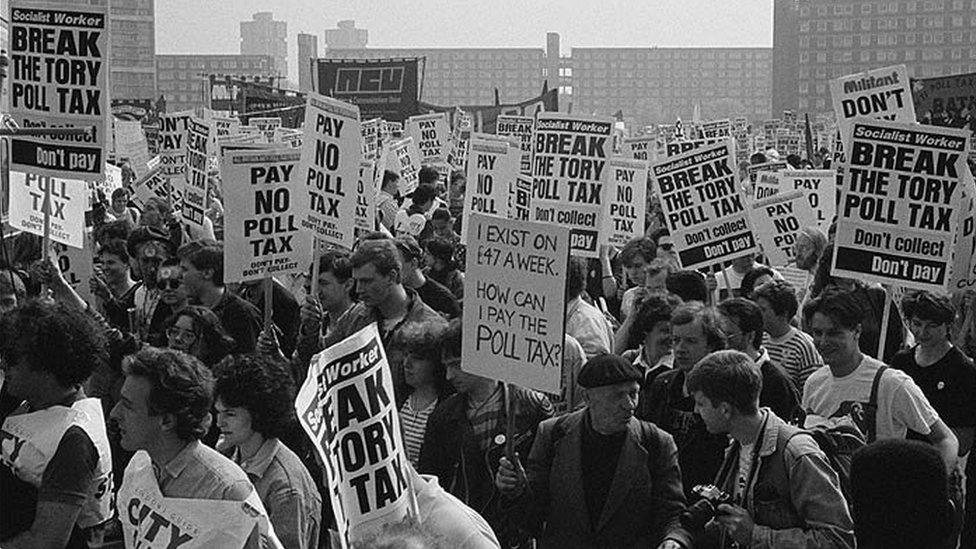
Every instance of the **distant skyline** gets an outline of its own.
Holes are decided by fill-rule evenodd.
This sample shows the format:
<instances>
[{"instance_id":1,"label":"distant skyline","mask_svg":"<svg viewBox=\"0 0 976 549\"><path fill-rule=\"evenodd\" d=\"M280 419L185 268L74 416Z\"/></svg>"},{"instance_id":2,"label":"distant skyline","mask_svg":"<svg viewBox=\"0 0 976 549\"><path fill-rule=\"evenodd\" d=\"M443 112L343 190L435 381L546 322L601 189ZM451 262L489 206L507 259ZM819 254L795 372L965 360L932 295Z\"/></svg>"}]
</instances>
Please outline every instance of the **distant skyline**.
<instances>
[{"instance_id":1,"label":"distant skyline","mask_svg":"<svg viewBox=\"0 0 976 549\"><path fill-rule=\"evenodd\" d=\"M258 12L269 11L279 20L287 21L290 79L296 82L297 34L304 33L317 35L322 53L324 31L335 27L339 20L355 19L356 27L369 30L369 48L527 47L545 49L546 32L558 32L563 55L568 55L572 47L772 47L772 0L614 0L584 1L522 0L221 0L202 2L198 0L156 0L156 49L159 54L231 54L240 52L239 24Z\"/></svg>"}]
</instances>

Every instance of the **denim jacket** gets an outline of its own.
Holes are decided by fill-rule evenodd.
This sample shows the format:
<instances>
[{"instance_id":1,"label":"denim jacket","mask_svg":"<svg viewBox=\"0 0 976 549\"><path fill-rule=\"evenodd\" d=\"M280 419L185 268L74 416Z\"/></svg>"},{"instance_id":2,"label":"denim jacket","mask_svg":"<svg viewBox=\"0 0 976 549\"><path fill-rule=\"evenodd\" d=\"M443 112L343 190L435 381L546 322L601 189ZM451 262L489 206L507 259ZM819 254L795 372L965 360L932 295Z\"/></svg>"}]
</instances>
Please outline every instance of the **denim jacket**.
<instances>
[{"instance_id":1,"label":"denim jacket","mask_svg":"<svg viewBox=\"0 0 976 549\"><path fill-rule=\"evenodd\" d=\"M766 416L759 439L758 455L753 467L756 473L751 475L741 503L756 524L748 547L752 549L851 548L855 545L852 521L846 501L840 489L838 476L813 438L802 434L795 436L800 430L786 423L767 408L761 410ZM733 493L738 471L740 444L733 440L727 450L715 484L729 494ZM734 540L714 521L705 529L719 538L719 547L731 547Z\"/></svg>"}]
</instances>

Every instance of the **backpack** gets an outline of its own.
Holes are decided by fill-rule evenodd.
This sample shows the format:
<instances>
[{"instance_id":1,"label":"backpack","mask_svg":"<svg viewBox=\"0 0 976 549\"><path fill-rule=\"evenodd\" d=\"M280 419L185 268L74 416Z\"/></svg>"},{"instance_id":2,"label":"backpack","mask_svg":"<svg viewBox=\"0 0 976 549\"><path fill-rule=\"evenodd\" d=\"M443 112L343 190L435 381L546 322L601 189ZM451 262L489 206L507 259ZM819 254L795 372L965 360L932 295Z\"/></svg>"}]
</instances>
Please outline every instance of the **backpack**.
<instances>
[{"instance_id":1,"label":"backpack","mask_svg":"<svg viewBox=\"0 0 976 549\"><path fill-rule=\"evenodd\" d=\"M866 404L864 413L867 433L863 433L855 424L821 425L799 430L792 435L785 441L784 446L794 436L804 433L809 434L824 453L828 462L838 475L842 493L850 503L850 472L853 455L858 449L865 446L876 438L876 415L879 383L888 366L881 366L876 373L873 381L868 403Z\"/></svg>"}]
</instances>

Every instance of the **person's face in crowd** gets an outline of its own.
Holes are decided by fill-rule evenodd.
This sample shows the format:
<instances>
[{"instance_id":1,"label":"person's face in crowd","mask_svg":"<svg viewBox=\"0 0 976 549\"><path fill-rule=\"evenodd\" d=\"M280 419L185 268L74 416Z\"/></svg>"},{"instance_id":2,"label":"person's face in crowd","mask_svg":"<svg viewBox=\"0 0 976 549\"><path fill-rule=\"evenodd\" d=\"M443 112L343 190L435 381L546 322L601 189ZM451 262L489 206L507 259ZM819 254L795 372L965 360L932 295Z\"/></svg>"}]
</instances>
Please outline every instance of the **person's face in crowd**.
<instances>
[{"instance_id":1,"label":"person's face in crowd","mask_svg":"<svg viewBox=\"0 0 976 549\"><path fill-rule=\"evenodd\" d=\"M220 435L218 444L220 448L238 447L257 434L252 427L252 417L249 411L243 407L229 407L218 397L215 402L216 420Z\"/></svg>"},{"instance_id":2,"label":"person's face in crowd","mask_svg":"<svg viewBox=\"0 0 976 549\"><path fill-rule=\"evenodd\" d=\"M652 365L669 353L672 349L672 331L670 322L657 322L645 336L643 343L645 357Z\"/></svg>"},{"instance_id":3,"label":"person's face in crowd","mask_svg":"<svg viewBox=\"0 0 976 549\"><path fill-rule=\"evenodd\" d=\"M127 200L124 196L122 197L117 197L112 199L112 210L118 213L124 213L126 206Z\"/></svg>"},{"instance_id":4,"label":"person's face in crowd","mask_svg":"<svg viewBox=\"0 0 976 549\"><path fill-rule=\"evenodd\" d=\"M157 242L148 242L139 246L137 250L138 265L138 269L144 283L146 283L147 287L154 288L158 269L161 263L167 258L165 252L161 250Z\"/></svg>"},{"instance_id":5,"label":"person's face in crowd","mask_svg":"<svg viewBox=\"0 0 976 549\"><path fill-rule=\"evenodd\" d=\"M125 280L128 275L129 268L129 264L114 254L106 253L102 253L100 256L102 268L102 272L107 282L113 283Z\"/></svg>"},{"instance_id":6,"label":"person's face in crowd","mask_svg":"<svg viewBox=\"0 0 976 549\"><path fill-rule=\"evenodd\" d=\"M17 307L18 303L17 295L12 292L2 292L0 295L0 319L4 314L8 313ZM6 275L0 274L1 277Z\"/></svg>"},{"instance_id":7,"label":"person's face in crowd","mask_svg":"<svg viewBox=\"0 0 976 549\"><path fill-rule=\"evenodd\" d=\"M151 390L151 382L144 377L128 375L125 379L120 394L120 399L111 411L110 418L117 424L121 437L120 444L126 451L134 451L148 448L157 442L164 430L165 416L151 413L148 402Z\"/></svg>"},{"instance_id":8,"label":"person's face in crowd","mask_svg":"<svg viewBox=\"0 0 976 549\"><path fill-rule=\"evenodd\" d=\"M171 265L159 268L157 274L157 287L161 290L160 297L162 302L172 307L184 305L188 298L186 290L182 283L182 272L180 267Z\"/></svg>"},{"instance_id":9,"label":"person's face in crowd","mask_svg":"<svg viewBox=\"0 0 976 549\"><path fill-rule=\"evenodd\" d=\"M817 265L819 258L816 253L816 248L810 237L803 233L798 233L794 247L794 251L796 259L797 267L804 270L809 270L813 268Z\"/></svg>"},{"instance_id":10,"label":"person's face in crowd","mask_svg":"<svg viewBox=\"0 0 976 549\"><path fill-rule=\"evenodd\" d=\"M728 339L729 348L742 352L745 352L748 347L750 342L745 337L752 334L744 334L733 318L722 315L723 330L726 334Z\"/></svg>"},{"instance_id":11,"label":"person's face in crowd","mask_svg":"<svg viewBox=\"0 0 976 549\"><path fill-rule=\"evenodd\" d=\"M683 369L689 369L710 352L700 320L696 319L691 322L680 325L672 325L672 333L675 362L676 366Z\"/></svg>"},{"instance_id":12,"label":"person's face in crowd","mask_svg":"<svg viewBox=\"0 0 976 549\"><path fill-rule=\"evenodd\" d=\"M714 434L721 434L728 433L730 429L729 423L730 419L728 412L728 405L721 402L717 407L700 391L694 391L692 395L695 403L694 410L702 419L708 432Z\"/></svg>"},{"instance_id":13,"label":"person's face in crowd","mask_svg":"<svg viewBox=\"0 0 976 549\"><path fill-rule=\"evenodd\" d=\"M168 348L192 354L197 348L200 337L195 328L193 318L185 315L180 315L172 326L167 331Z\"/></svg>"},{"instance_id":14,"label":"person's face in crowd","mask_svg":"<svg viewBox=\"0 0 976 549\"><path fill-rule=\"evenodd\" d=\"M450 187L450 198L449 202L451 206L457 208L463 206L464 195L466 184L466 180L463 176L454 180Z\"/></svg>"},{"instance_id":15,"label":"person's face in crowd","mask_svg":"<svg viewBox=\"0 0 976 549\"><path fill-rule=\"evenodd\" d=\"M654 259L644 270L644 285L645 289L651 292L667 292L666 281L669 271L663 261Z\"/></svg>"},{"instance_id":16,"label":"person's face in crowd","mask_svg":"<svg viewBox=\"0 0 976 549\"><path fill-rule=\"evenodd\" d=\"M397 282L398 273L394 270L387 275L380 274L372 263L367 263L361 267L353 269L353 278L355 281L357 293L359 298L366 306L373 307L377 306L387 300Z\"/></svg>"},{"instance_id":17,"label":"person's face in crowd","mask_svg":"<svg viewBox=\"0 0 976 549\"><path fill-rule=\"evenodd\" d=\"M763 274L756 279L753 285L753 289L758 288L767 282L774 280L772 276L767 274ZM747 295L743 297L748 297Z\"/></svg>"},{"instance_id":18,"label":"person's face in crowd","mask_svg":"<svg viewBox=\"0 0 976 549\"><path fill-rule=\"evenodd\" d=\"M636 284L640 284L644 282L645 278L645 268L647 267L648 263L642 255L635 255L630 262L624 265L624 269L628 280Z\"/></svg>"},{"instance_id":19,"label":"person's face in crowd","mask_svg":"<svg viewBox=\"0 0 976 549\"><path fill-rule=\"evenodd\" d=\"M318 297L323 307L327 308L332 308L346 302L349 298L349 291L352 284L352 279L343 282L338 279L332 271L319 272Z\"/></svg>"},{"instance_id":20,"label":"person's face in crowd","mask_svg":"<svg viewBox=\"0 0 976 549\"><path fill-rule=\"evenodd\" d=\"M182 272L183 280L183 284L189 297L194 298L198 298L201 294L203 290L210 278L210 274L209 269L204 270L198 269L189 261L184 259L180 261L180 265Z\"/></svg>"},{"instance_id":21,"label":"person's face in crowd","mask_svg":"<svg viewBox=\"0 0 976 549\"><path fill-rule=\"evenodd\" d=\"M470 393L473 388L482 382L485 378L466 372L461 369L461 362L460 358L445 358L444 361L447 381L456 389L458 393L465 394Z\"/></svg>"},{"instance_id":22,"label":"person's face in crowd","mask_svg":"<svg viewBox=\"0 0 976 549\"><path fill-rule=\"evenodd\" d=\"M163 222L163 215L157 204L153 202L145 204L140 221L142 225L149 226L160 226Z\"/></svg>"},{"instance_id":23,"label":"person's face in crowd","mask_svg":"<svg viewBox=\"0 0 976 549\"><path fill-rule=\"evenodd\" d=\"M604 434L619 432L626 429L638 405L640 386L636 381L629 381L606 386L591 388L585 390L591 422L594 429L598 432Z\"/></svg>"},{"instance_id":24,"label":"person's face in crowd","mask_svg":"<svg viewBox=\"0 0 976 549\"><path fill-rule=\"evenodd\" d=\"M809 334L813 337L816 348L828 365L834 364L847 358L858 352L858 341L860 333L860 328L852 330L844 327L830 317L819 312L815 312L811 318Z\"/></svg>"},{"instance_id":25,"label":"person's face in crowd","mask_svg":"<svg viewBox=\"0 0 976 549\"><path fill-rule=\"evenodd\" d=\"M404 367L405 380L408 385L413 388L417 388L423 386L433 385L435 380L435 363L431 360L409 354L405 356Z\"/></svg>"},{"instance_id":26,"label":"person's face in crowd","mask_svg":"<svg viewBox=\"0 0 976 549\"><path fill-rule=\"evenodd\" d=\"M740 273L747 272L752 268L755 262L754 259L754 255L750 254L745 256L737 258L732 261L733 268Z\"/></svg>"},{"instance_id":27,"label":"person's face in crowd","mask_svg":"<svg viewBox=\"0 0 976 549\"><path fill-rule=\"evenodd\" d=\"M657 258L664 260L669 262L677 268L679 265L677 252L674 246L674 239L669 235L663 235L659 237L656 253Z\"/></svg>"},{"instance_id":28,"label":"person's face in crowd","mask_svg":"<svg viewBox=\"0 0 976 549\"><path fill-rule=\"evenodd\" d=\"M764 327L767 331L773 326L777 326L783 322L775 312L767 299L760 297L754 300L762 312Z\"/></svg>"},{"instance_id":29,"label":"person's face in crowd","mask_svg":"<svg viewBox=\"0 0 976 549\"><path fill-rule=\"evenodd\" d=\"M429 251L425 250L424 253L424 264L430 267L431 270L436 271L443 271L446 267L444 262L434 257Z\"/></svg>"},{"instance_id":30,"label":"person's face in crowd","mask_svg":"<svg viewBox=\"0 0 976 549\"><path fill-rule=\"evenodd\" d=\"M451 238L453 231L453 222L452 218L447 220L432 220L430 221L433 232L434 235L445 238Z\"/></svg>"},{"instance_id":31,"label":"person's face in crowd","mask_svg":"<svg viewBox=\"0 0 976 549\"><path fill-rule=\"evenodd\" d=\"M930 320L926 320L916 317L912 317L908 319L908 327L917 342L924 348L938 345L948 341L949 335L949 326L946 324L940 324Z\"/></svg>"}]
</instances>

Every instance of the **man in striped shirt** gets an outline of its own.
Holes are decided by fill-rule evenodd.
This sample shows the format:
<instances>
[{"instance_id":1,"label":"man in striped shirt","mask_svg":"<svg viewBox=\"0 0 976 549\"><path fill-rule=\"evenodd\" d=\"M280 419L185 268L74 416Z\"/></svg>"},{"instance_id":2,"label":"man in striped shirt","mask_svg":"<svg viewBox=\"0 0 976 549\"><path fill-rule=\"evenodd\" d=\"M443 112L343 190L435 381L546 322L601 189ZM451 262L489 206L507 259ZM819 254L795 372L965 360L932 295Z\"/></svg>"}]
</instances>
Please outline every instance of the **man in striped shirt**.
<instances>
[{"instance_id":1,"label":"man in striped shirt","mask_svg":"<svg viewBox=\"0 0 976 549\"><path fill-rule=\"evenodd\" d=\"M752 298L762 310L765 334L762 345L767 351L771 360L785 369L791 376L798 387L803 387L807 378L824 363L810 336L790 324L790 320L796 315L798 305L795 290L789 283L781 280L772 280L762 285L753 292Z\"/></svg>"}]
</instances>

